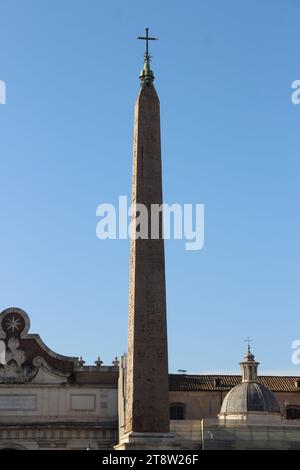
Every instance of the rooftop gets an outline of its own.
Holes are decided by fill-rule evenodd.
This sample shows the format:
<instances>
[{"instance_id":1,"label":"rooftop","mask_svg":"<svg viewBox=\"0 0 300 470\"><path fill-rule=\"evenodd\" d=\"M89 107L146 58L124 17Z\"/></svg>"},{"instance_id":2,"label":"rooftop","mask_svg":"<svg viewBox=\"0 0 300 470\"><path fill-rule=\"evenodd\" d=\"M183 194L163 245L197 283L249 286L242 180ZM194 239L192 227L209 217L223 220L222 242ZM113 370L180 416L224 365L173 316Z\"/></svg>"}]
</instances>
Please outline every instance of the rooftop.
<instances>
[{"instance_id":1,"label":"rooftop","mask_svg":"<svg viewBox=\"0 0 300 470\"><path fill-rule=\"evenodd\" d=\"M227 391L234 387L242 382L242 375L198 375L176 374L170 374L169 379L170 391ZM300 376L259 376L257 382L269 388L275 392L300 392ZM296 383L299 382L299 387L297 388Z\"/></svg>"}]
</instances>

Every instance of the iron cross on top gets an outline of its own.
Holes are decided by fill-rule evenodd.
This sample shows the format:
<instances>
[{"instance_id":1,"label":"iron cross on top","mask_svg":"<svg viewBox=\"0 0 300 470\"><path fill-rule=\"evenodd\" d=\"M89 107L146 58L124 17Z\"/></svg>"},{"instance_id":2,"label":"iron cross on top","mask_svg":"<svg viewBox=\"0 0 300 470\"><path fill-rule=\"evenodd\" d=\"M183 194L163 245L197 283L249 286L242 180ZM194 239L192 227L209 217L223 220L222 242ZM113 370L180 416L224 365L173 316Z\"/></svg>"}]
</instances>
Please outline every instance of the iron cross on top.
<instances>
[{"instance_id":1,"label":"iron cross on top","mask_svg":"<svg viewBox=\"0 0 300 470\"><path fill-rule=\"evenodd\" d=\"M249 336L244 340L247 344L248 348L249 351L250 349L250 344L253 340L249 338Z\"/></svg>"},{"instance_id":2,"label":"iron cross on top","mask_svg":"<svg viewBox=\"0 0 300 470\"><path fill-rule=\"evenodd\" d=\"M146 41L146 55L149 55L148 48L148 44L149 40L158 40L158 38L153 37L149 37L148 30L149 32L149 28L146 28L146 36L142 37L142 36L137 37L137 39L144 40Z\"/></svg>"}]
</instances>

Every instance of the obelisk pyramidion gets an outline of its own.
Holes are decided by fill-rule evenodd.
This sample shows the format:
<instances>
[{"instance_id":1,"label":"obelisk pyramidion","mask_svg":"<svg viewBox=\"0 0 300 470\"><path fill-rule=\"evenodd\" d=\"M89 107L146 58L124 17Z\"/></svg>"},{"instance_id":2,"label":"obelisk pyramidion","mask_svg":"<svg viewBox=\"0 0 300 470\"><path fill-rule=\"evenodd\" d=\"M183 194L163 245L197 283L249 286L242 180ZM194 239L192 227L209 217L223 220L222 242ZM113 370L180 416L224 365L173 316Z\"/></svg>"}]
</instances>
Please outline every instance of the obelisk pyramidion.
<instances>
[{"instance_id":1,"label":"obelisk pyramidion","mask_svg":"<svg viewBox=\"0 0 300 470\"><path fill-rule=\"evenodd\" d=\"M148 239L139 238L131 240L130 267L130 281L127 374L125 432L150 433L167 433L169 429L168 364L167 341L166 302L164 243L162 232L162 217L161 215L157 239L151 239L151 205L163 203L162 190L161 144L160 129L160 106L158 97L153 83L154 77L150 67L150 56L148 50L148 40L153 38L149 38L147 28L146 37L146 49L144 65L140 75L141 85L135 107L133 160L132 195L132 205L143 204L148 210ZM133 216L132 223L134 230L138 223L137 218Z\"/></svg>"}]
</instances>

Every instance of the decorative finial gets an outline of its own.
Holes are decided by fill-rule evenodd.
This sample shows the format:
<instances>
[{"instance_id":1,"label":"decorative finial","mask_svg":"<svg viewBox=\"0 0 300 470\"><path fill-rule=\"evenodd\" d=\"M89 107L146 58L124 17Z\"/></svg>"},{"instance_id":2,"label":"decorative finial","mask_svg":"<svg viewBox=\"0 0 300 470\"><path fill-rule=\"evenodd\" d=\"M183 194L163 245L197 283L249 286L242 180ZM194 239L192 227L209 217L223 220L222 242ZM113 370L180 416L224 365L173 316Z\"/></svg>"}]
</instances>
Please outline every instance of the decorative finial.
<instances>
[{"instance_id":1,"label":"decorative finial","mask_svg":"<svg viewBox=\"0 0 300 470\"><path fill-rule=\"evenodd\" d=\"M137 37L137 39L144 40L146 41L146 50L144 56L144 66L140 74L139 78L141 79L142 85L142 86L146 83L151 83L154 79L155 78L153 73L150 67L151 57L149 53L149 40L158 40L158 38L154 37L149 37L148 30L149 32L149 28L146 28L146 35Z\"/></svg>"},{"instance_id":2,"label":"decorative finial","mask_svg":"<svg viewBox=\"0 0 300 470\"><path fill-rule=\"evenodd\" d=\"M103 361L101 361L100 356L98 356L95 362L96 367L100 368L103 363Z\"/></svg>"},{"instance_id":3,"label":"decorative finial","mask_svg":"<svg viewBox=\"0 0 300 470\"><path fill-rule=\"evenodd\" d=\"M119 361L117 355L112 363L113 366L115 367L119 367Z\"/></svg>"},{"instance_id":4,"label":"decorative finial","mask_svg":"<svg viewBox=\"0 0 300 470\"><path fill-rule=\"evenodd\" d=\"M85 363L85 362L82 357L81 355L80 358L78 361L78 366L79 368L83 368L83 367Z\"/></svg>"},{"instance_id":5,"label":"decorative finial","mask_svg":"<svg viewBox=\"0 0 300 470\"><path fill-rule=\"evenodd\" d=\"M247 347L248 353L251 353L250 346L250 344L253 340L249 338L249 336L244 340L247 344Z\"/></svg>"}]
</instances>

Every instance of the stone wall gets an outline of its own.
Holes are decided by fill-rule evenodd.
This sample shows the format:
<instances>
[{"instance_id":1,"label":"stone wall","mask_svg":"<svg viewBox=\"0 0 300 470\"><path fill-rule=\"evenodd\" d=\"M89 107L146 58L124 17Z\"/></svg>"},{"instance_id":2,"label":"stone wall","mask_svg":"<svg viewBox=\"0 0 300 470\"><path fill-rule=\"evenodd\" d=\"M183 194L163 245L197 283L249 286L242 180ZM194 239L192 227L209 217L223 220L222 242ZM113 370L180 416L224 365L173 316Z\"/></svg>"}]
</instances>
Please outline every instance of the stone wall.
<instances>
[{"instance_id":1,"label":"stone wall","mask_svg":"<svg viewBox=\"0 0 300 470\"><path fill-rule=\"evenodd\" d=\"M117 388L68 385L50 385L44 386L31 384L14 386L0 385L0 448L15 447L30 449L84 449L89 446L93 448L112 448L117 441Z\"/></svg>"},{"instance_id":2,"label":"stone wall","mask_svg":"<svg viewBox=\"0 0 300 470\"><path fill-rule=\"evenodd\" d=\"M222 402L227 392L228 391L197 391L193 392L187 391L171 391L169 395L170 403L183 403L185 406L185 419L190 420L200 420L204 418L215 418L218 414L220 410ZM282 411L284 411L285 404L294 405L300 405L300 394L299 390L294 392L274 392L280 405Z\"/></svg>"}]
</instances>

